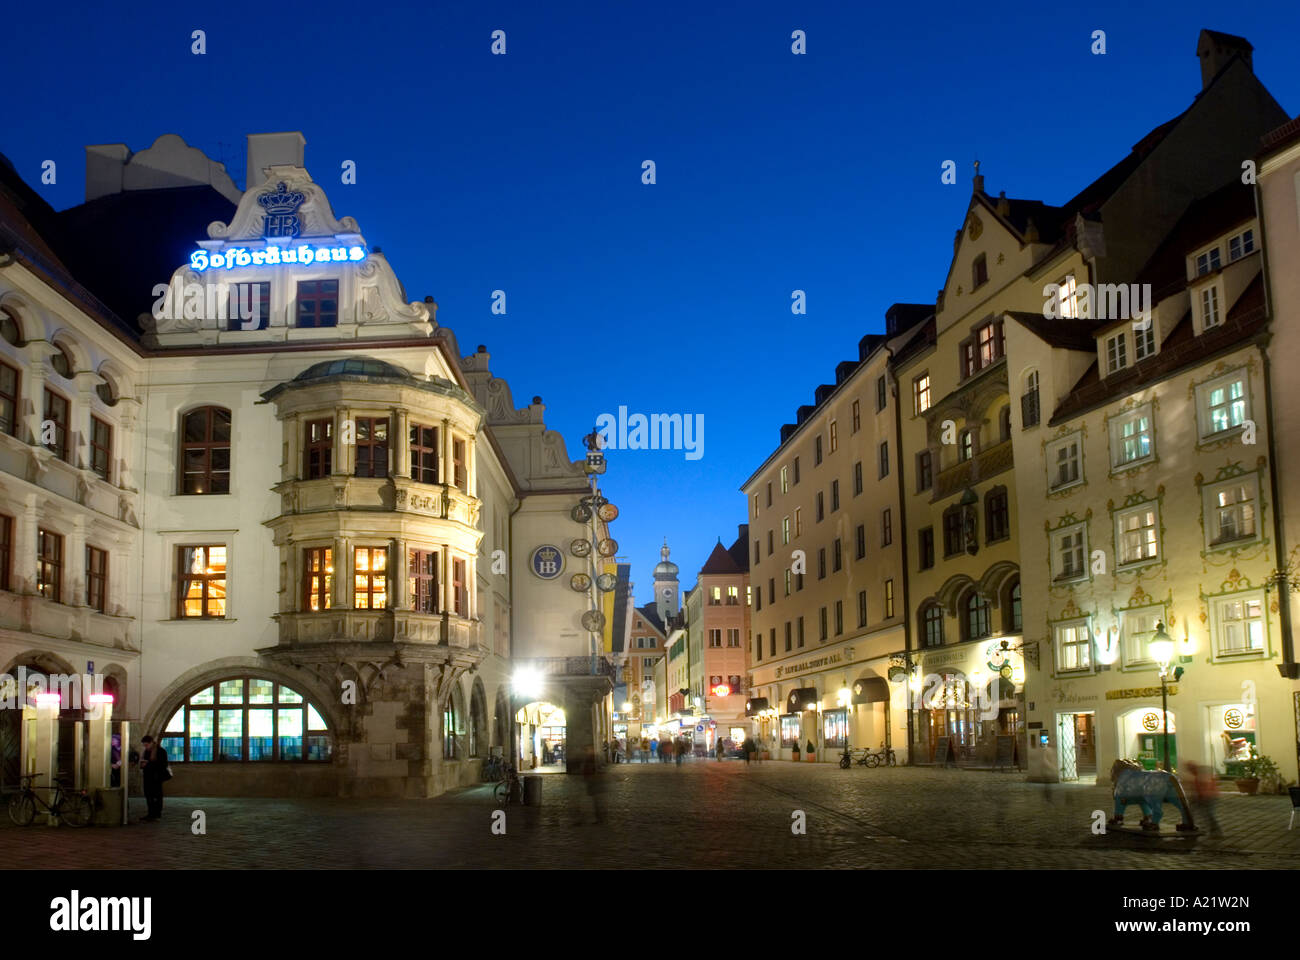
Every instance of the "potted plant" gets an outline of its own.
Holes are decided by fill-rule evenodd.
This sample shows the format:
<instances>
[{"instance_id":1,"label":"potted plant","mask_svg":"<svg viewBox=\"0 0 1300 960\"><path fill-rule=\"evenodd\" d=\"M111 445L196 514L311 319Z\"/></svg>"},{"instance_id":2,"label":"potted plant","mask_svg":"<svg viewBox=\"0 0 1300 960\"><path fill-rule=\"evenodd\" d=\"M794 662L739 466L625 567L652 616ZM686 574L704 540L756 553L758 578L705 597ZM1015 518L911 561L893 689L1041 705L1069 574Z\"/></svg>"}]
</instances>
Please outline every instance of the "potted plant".
<instances>
[{"instance_id":1,"label":"potted plant","mask_svg":"<svg viewBox=\"0 0 1300 960\"><path fill-rule=\"evenodd\" d=\"M1240 792L1251 795L1256 794L1262 781L1269 787L1276 790L1276 784L1280 779L1280 772L1275 762L1268 756L1260 755L1252 744L1249 757L1241 762L1243 777L1234 780Z\"/></svg>"},{"instance_id":2,"label":"potted plant","mask_svg":"<svg viewBox=\"0 0 1300 960\"><path fill-rule=\"evenodd\" d=\"M805 757L809 762L815 762L817 758L816 755L816 747L810 739L806 744Z\"/></svg>"},{"instance_id":3,"label":"potted plant","mask_svg":"<svg viewBox=\"0 0 1300 960\"><path fill-rule=\"evenodd\" d=\"M792 752L792 759L795 763L801 760L800 752L800 746L796 740L791 748Z\"/></svg>"}]
</instances>

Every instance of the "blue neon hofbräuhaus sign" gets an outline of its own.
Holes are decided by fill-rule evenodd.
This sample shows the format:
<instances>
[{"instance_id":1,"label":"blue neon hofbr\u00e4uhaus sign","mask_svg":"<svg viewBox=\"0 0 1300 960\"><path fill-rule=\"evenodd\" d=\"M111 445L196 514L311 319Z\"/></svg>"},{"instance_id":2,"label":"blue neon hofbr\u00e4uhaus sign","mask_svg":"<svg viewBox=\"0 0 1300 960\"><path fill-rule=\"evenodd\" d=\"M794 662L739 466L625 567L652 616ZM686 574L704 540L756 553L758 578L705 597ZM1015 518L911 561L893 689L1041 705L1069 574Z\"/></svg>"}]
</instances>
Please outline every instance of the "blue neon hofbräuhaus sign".
<instances>
[{"instance_id":1,"label":"blue neon hofbr\u00e4uhaus sign","mask_svg":"<svg viewBox=\"0 0 1300 960\"><path fill-rule=\"evenodd\" d=\"M306 264L332 262L358 262L364 260L367 254L366 247L359 245L312 246L305 243L295 247L268 246L264 249L250 249L242 247L231 247L222 252L211 252L201 249L190 253L190 267L197 272L220 268L230 269L236 267L288 264Z\"/></svg>"}]
</instances>

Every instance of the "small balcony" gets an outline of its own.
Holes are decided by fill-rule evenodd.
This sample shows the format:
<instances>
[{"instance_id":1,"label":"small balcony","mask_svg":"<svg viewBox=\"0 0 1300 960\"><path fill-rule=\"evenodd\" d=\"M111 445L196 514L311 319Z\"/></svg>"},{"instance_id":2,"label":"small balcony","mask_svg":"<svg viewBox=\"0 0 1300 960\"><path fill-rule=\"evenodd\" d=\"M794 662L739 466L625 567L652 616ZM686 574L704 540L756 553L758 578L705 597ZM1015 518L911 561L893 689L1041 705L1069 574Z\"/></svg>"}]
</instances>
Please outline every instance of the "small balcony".
<instances>
[{"instance_id":1,"label":"small balcony","mask_svg":"<svg viewBox=\"0 0 1300 960\"><path fill-rule=\"evenodd\" d=\"M932 504L979 482L989 479L1013 467L1012 441L1006 440L983 450L972 459L960 462L940 472L935 480Z\"/></svg>"}]
</instances>

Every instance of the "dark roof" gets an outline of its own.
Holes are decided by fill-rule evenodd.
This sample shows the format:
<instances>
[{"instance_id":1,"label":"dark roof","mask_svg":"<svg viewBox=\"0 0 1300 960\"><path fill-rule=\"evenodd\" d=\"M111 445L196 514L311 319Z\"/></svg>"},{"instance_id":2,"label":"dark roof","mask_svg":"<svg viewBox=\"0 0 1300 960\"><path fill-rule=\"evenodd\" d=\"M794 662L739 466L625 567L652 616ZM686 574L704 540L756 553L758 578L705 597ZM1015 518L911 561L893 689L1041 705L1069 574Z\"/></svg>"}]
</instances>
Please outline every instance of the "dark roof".
<instances>
[{"instance_id":1,"label":"dark roof","mask_svg":"<svg viewBox=\"0 0 1300 960\"><path fill-rule=\"evenodd\" d=\"M1145 265L1137 273L1137 283L1151 283L1153 300L1157 302L1186 287L1186 257L1235 226L1250 220L1255 214L1254 188L1235 178L1216 191L1190 204L1173 228Z\"/></svg>"},{"instance_id":2,"label":"dark roof","mask_svg":"<svg viewBox=\"0 0 1300 960\"><path fill-rule=\"evenodd\" d=\"M1057 407L1049 422L1049 426L1056 426L1099 406L1165 379L1189 367L1202 364L1218 355L1235 349L1243 343L1267 330L1262 273L1258 273L1242 293L1219 328L1199 336L1195 336L1190 310L1183 316L1163 342L1155 355L1121 372L1102 379L1095 361Z\"/></svg>"},{"instance_id":3,"label":"dark roof","mask_svg":"<svg viewBox=\"0 0 1300 960\"><path fill-rule=\"evenodd\" d=\"M92 200L57 214L60 252L71 273L139 334L138 315L148 313L154 300L153 287L170 281L175 270L186 263L198 240L207 239L207 226L214 221L231 222L237 206L210 185L201 185L125 191Z\"/></svg>"},{"instance_id":4,"label":"dark roof","mask_svg":"<svg viewBox=\"0 0 1300 960\"><path fill-rule=\"evenodd\" d=\"M732 556L719 539L699 575L722 574L736 574L742 572Z\"/></svg>"},{"instance_id":5,"label":"dark roof","mask_svg":"<svg viewBox=\"0 0 1300 960\"><path fill-rule=\"evenodd\" d=\"M636 608L640 615L649 623L662 633L665 633L664 624L660 617L655 603L651 602Z\"/></svg>"},{"instance_id":6,"label":"dark roof","mask_svg":"<svg viewBox=\"0 0 1300 960\"><path fill-rule=\"evenodd\" d=\"M1096 345L1089 321L1072 318L1046 318L1040 313L1009 311L1005 315L1010 316L1051 346L1088 352L1095 351Z\"/></svg>"},{"instance_id":7,"label":"dark roof","mask_svg":"<svg viewBox=\"0 0 1300 960\"><path fill-rule=\"evenodd\" d=\"M294 377L294 381L304 381L336 376L355 376L398 379L409 379L409 375L390 363L369 357L351 357L320 362L309 367Z\"/></svg>"},{"instance_id":8,"label":"dark roof","mask_svg":"<svg viewBox=\"0 0 1300 960\"><path fill-rule=\"evenodd\" d=\"M738 568L743 572L749 572L749 523L738 524L738 537L729 549L730 553Z\"/></svg>"},{"instance_id":9,"label":"dark roof","mask_svg":"<svg viewBox=\"0 0 1300 960\"><path fill-rule=\"evenodd\" d=\"M1269 154L1288 146L1300 138L1300 114L1296 117L1266 134L1261 140L1261 149L1263 154Z\"/></svg>"}]
</instances>

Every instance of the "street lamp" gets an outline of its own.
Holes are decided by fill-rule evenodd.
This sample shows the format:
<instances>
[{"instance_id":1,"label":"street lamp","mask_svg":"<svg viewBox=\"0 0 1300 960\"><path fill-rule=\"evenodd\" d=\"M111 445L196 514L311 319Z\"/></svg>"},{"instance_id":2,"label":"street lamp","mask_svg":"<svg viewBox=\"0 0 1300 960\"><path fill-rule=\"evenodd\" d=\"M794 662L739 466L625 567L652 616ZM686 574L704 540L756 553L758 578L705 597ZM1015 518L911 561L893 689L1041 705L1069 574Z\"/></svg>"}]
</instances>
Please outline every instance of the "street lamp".
<instances>
[{"instance_id":1,"label":"street lamp","mask_svg":"<svg viewBox=\"0 0 1300 960\"><path fill-rule=\"evenodd\" d=\"M1153 660L1159 665L1160 671L1162 702L1164 767L1166 772L1172 772L1170 760L1167 701L1167 685L1169 674L1169 667L1174 655L1174 642L1167 633L1163 621L1159 621L1156 626L1156 630L1148 645L1149 652ZM1175 681L1181 677L1184 668L1178 667L1172 672Z\"/></svg>"}]
</instances>

